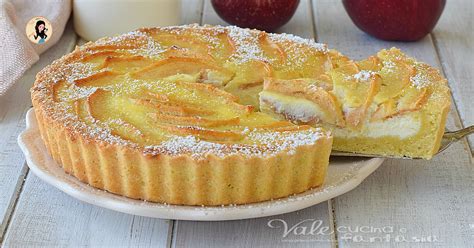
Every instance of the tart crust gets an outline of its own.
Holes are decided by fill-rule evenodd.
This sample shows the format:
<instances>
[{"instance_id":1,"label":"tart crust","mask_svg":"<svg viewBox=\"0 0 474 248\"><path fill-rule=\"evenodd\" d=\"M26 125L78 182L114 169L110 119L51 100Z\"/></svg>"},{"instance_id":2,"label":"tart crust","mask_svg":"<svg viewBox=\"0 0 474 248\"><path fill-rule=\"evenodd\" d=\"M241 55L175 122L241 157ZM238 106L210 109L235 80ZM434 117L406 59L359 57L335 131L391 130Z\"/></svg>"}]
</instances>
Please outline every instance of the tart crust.
<instances>
[{"instance_id":1,"label":"tart crust","mask_svg":"<svg viewBox=\"0 0 474 248\"><path fill-rule=\"evenodd\" d=\"M283 151L273 156L257 156L250 158L237 154L221 157L211 154L202 159L198 160L187 154L175 156L165 154L147 155L138 149L112 144L95 142L77 133L71 132L60 123L50 119L39 106L34 108L43 141L55 161L69 174L83 182L100 189L131 198L170 204L200 205L244 204L280 198L293 194L300 193L323 184L326 175L328 160L332 143L332 137L318 139L315 144L299 146L292 154Z\"/></svg>"}]
</instances>

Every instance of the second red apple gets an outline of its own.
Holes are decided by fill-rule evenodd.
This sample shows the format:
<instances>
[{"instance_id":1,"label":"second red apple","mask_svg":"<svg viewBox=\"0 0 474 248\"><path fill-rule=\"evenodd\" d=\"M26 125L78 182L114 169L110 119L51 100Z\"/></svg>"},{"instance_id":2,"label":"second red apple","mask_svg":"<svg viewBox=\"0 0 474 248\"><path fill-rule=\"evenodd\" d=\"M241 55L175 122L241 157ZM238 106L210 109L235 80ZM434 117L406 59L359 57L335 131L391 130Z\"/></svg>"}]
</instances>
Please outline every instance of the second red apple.
<instances>
[{"instance_id":1,"label":"second red apple","mask_svg":"<svg viewBox=\"0 0 474 248\"><path fill-rule=\"evenodd\" d=\"M420 39L432 31L438 20L445 6L446 0L343 0L344 7L355 25L365 32L380 39L402 41L415 41Z\"/></svg>"}]
</instances>

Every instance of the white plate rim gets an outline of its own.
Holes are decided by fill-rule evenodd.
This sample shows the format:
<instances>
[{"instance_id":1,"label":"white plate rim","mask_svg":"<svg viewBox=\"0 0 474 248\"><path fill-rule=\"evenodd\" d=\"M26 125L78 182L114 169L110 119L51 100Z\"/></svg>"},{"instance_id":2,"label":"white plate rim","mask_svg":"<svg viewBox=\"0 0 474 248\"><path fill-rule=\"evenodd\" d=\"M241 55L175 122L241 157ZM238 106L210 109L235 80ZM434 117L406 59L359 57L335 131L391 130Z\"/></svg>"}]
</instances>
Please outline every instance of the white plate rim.
<instances>
[{"instance_id":1,"label":"white plate rim","mask_svg":"<svg viewBox=\"0 0 474 248\"><path fill-rule=\"evenodd\" d=\"M277 215L292 212L306 208L331 199L335 197L343 194L357 187L362 181L376 170L383 162L384 158L375 158L367 159L365 165L358 169L357 173L352 176L339 185L325 189L324 186L295 195L280 199L256 203L233 206L220 206L214 207L202 206L189 206L175 205L147 202L116 195L99 189L94 188L65 173L62 168L55 164L56 169L59 169L64 175L60 177L38 165L38 160L34 153L34 149L40 149L33 142L29 140L29 135L35 134L39 137L39 133L33 107L26 113L26 129L18 135L18 143L25 156L28 166L34 174L47 183L78 200L101 207L129 214L155 218L202 221L218 221L244 219L256 218ZM43 152L47 152L43 144Z\"/></svg>"}]
</instances>

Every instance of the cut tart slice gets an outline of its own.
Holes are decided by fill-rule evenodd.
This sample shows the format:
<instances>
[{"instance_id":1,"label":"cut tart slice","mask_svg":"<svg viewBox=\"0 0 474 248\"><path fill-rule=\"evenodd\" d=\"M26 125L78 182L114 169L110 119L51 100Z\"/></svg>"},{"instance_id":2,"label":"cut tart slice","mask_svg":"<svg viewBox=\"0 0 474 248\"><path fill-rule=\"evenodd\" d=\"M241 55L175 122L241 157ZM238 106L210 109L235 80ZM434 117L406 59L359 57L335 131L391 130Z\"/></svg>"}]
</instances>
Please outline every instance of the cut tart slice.
<instances>
[{"instance_id":1,"label":"cut tart slice","mask_svg":"<svg viewBox=\"0 0 474 248\"><path fill-rule=\"evenodd\" d=\"M284 80L273 78L266 78L263 90L260 94L260 109L264 112L298 123L324 127L333 131L334 139L333 150L361 153L422 158L429 159L438 151L450 105L450 93L445 79L441 76L439 71L404 54L399 49L381 50L377 55L361 61L355 62L338 58L337 63L327 74L331 76L332 88L313 80Z\"/></svg>"}]
</instances>

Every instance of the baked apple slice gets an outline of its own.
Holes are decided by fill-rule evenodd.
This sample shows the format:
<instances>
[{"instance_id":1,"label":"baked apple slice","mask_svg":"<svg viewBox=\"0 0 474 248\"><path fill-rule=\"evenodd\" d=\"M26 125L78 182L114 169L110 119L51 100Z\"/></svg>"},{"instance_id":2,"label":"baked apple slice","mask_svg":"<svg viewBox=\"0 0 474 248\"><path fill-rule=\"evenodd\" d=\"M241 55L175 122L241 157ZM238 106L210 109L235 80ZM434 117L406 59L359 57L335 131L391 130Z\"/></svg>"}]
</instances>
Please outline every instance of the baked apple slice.
<instances>
[{"instance_id":1,"label":"baked apple slice","mask_svg":"<svg viewBox=\"0 0 474 248\"><path fill-rule=\"evenodd\" d=\"M164 78L180 74L194 75L198 75L200 82L218 85L224 85L234 77L234 72L218 66L208 63L201 59L177 57L169 57L171 58L164 59L131 74L132 78L147 80L155 80L160 78Z\"/></svg>"},{"instance_id":2,"label":"baked apple slice","mask_svg":"<svg viewBox=\"0 0 474 248\"><path fill-rule=\"evenodd\" d=\"M286 119L299 123L308 123L313 124L322 122L342 127L345 123L341 110L340 104L333 95L318 84L321 84L316 80L310 79L283 80L272 78L266 78L264 84L264 88L260 95L260 109L265 112L275 113L281 115Z\"/></svg>"},{"instance_id":3,"label":"baked apple slice","mask_svg":"<svg viewBox=\"0 0 474 248\"><path fill-rule=\"evenodd\" d=\"M373 72L359 69L356 63L351 61L329 72L333 80L333 93L342 103L342 110L343 110L346 122L349 127L356 128L360 127L366 116L369 108L373 101L374 97L378 92L381 84L381 79L379 75Z\"/></svg>"}]
</instances>

